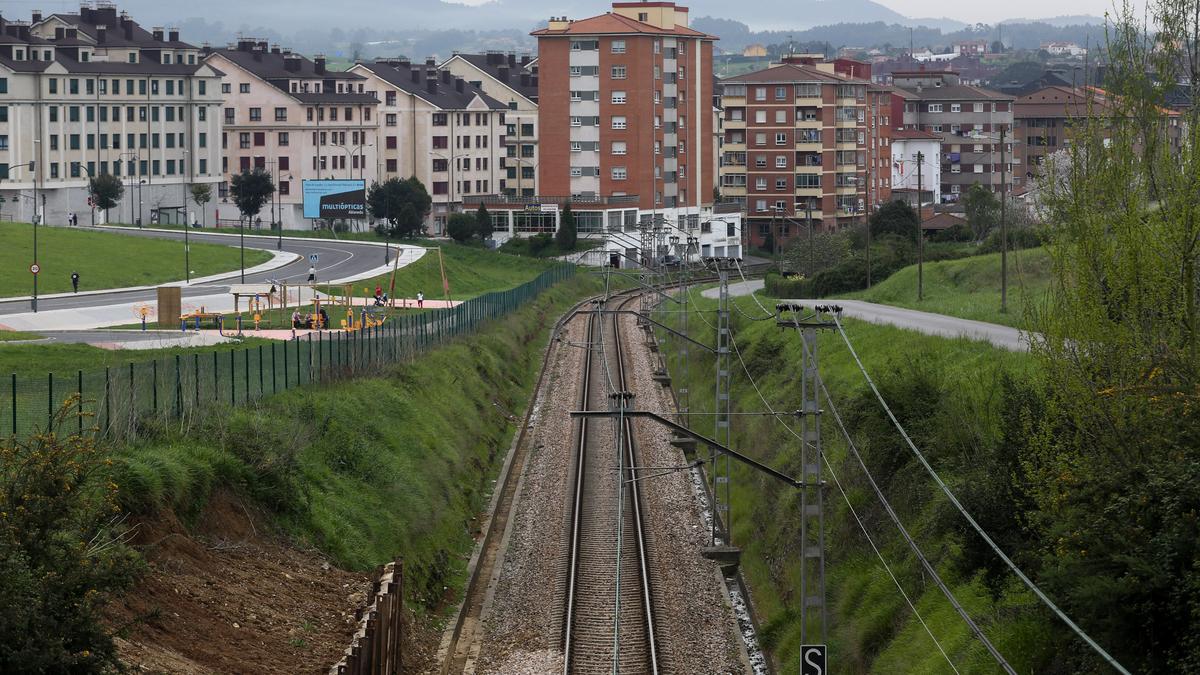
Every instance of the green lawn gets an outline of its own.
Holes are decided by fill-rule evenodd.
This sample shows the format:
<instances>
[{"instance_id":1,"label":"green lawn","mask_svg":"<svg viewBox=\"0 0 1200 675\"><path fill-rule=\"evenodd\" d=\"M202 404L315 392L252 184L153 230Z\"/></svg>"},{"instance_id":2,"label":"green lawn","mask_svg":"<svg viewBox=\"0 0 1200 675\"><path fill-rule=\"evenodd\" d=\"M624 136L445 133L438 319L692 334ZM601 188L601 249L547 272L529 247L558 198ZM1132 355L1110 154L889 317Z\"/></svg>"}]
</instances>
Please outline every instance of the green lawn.
<instances>
[{"instance_id":1,"label":"green lawn","mask_svg":"<svg viewBox=\"0 0 1200 675\"><path fill-rule=\"evenodd\" d=\"M869 290L837 296L1018 327L1025 327L1025 309L1044 299L1049 284L1050 272L1050 257L1044 248L1010 251L1008 283L1008 313L1000 313L1001 278L999 254L990 254L924 264L924 300L917 301L917 269L915 265L902 269Z\"/></svg>"},{"instance_id":2,"label":"green lawn","mask_svg":"<svg viewBox=\"0 0 1200 675\"><path fill-rule=\"evenodd\" d=\"M421 245L441 248L452 300L465 300L485 293L509 289L531 280L544 271L552 267L557 262L509 255L474 246L468 246L445 242L421 241ZM399 298L413 298L419 290L428 299L443 299L443 287L438 251L432 248L419 260L398 270L395 275L395 292L389 296ZM372 296L377 283L387 292L390 288L391 273L377 278L355 282L352 291L357 296ZM329 289L341 294L341 286Z\"/></svg>"},{"instance_id":3,"label":"green lawn","mask_svg":"<svg viewBox=\"0 0 1200 675\"><path fill-rule=\"evenodd\" d=\"M72 291L70 276L73 271L80 274L80 291L150 285L182 280L184 276L184 250L181 242L126 236L116 233L78 228L38 227L39 293L59 293ZM32 225L18 223L0 223L0 297L32 295L32 278L28 268L33 260ZM192 243L190 254L192 277L200 277L238 269L240 264L239 250L233 247L204 243ZM246 252L246 267L257 265L270 259L270 253L254 250Z\"/></svg>"},{"instance_id":4,"label":"green lawn","mask_svg":"<svg viewBox=\"0 0 1200 675\"><path fill-rule=\"evenodd\" d=\"M67 344L51 342L34 344L6 345L0 339L0 376L6 377L13 373L22 379L44 380L48 373L53 372L58 377L74 376L79 370L90 372L102 371L106 367L126 366L131 362L139 363L160 358L197 353L203 354L217 351L228 352L231 348L240 349L261 344L268 345L274 341L255 338L248 338L240 343L229 343L205 347L129 350L108 350L84 344Z\"/></svg>"},{"instance_id":5,"label":"green lawn","mask_svg":"<svg viewBox=\"0 0 1200 675\"><path fill-rule=\"evenodd\" d=\"M0 343L7 342L12 342L41 339L42 336L37 334L18 331L0 330Z\"/></svg>"}]
</instances>

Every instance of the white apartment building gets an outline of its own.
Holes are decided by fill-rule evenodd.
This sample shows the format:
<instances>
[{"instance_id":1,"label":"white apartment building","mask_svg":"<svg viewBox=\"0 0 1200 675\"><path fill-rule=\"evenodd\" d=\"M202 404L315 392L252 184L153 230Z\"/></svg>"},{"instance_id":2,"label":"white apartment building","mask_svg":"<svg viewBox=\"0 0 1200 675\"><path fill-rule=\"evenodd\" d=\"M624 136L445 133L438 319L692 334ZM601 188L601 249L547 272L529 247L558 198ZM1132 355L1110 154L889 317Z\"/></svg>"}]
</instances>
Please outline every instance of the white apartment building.
<instances>
[{"instance_id":1,"label":"white apartment building","mask_svg":"<svg viewBox=\"0 0 1200 675\"><path fill-rule=\"evenodd\" d=\"M220 73L202 61L199 48L181 41L178 31L159 28L147 31L108 2L82 6L78 14L33 12L29 22L0 19L0 198L0 218L63 224L74 213L81 224L104 221L105 213L88 208L89 177L107 174L121 178L126 188L121 204L106 215L111 222L183 221L186 211L199 218L187 192L192 183L220 183Z\"/></svg>"},{"instance_id":2,"label":"white apartment building","mask_svg":"<svg viewBox=\"0 0 1200 675\"><path fill-rule=\"evenodd\" d=\"M510 196L532 197L536 192L538 162L538 60L526 55L518 57L513 53L488 52L483 54L456 54L440 66L480 89L491 97L507 105L506 120L505 153L503 160L505 175L501 182L500 192Z\"/></svg>"},{"instance_id":3,"label":"white apartment building","mask_svg":"<svg viewBox=\"0 0 1200 675\"><path fill-rule=\"evenodd\" d=\"M302 181L318 179L363 179L369 185L380 178L378 99L364 88L367 80L359 74L327 70L324 57L306 58L263 41L246 38L226 48L206 51L205 62L224 73L221 89L223 130L220 141L224 152L221 171L226 180L234 174L257 168L270 172L277 182L277 193L272 203L259 216L265 228L272 222L281 222L284 229L311 228L314 224L303 217ZM236 220L240 214L228 198L226 183L222 183L217 205L222 220Z\"/></svg>"},{"instance_id":4,"label":"white apartment building","mask_svg":"<svg viewBox=\"0 0 1200 675\"><path fill-rule=\"evenodd\" d=\"M505 176L504 169L507 106L449 70L439 69L432 58L421 65L398 59L354 64L348 74L365 79L364 91L379 102L379 133L382 144L380 179L417 177L429 192L433 203L428 225L431 234L438 236L444 233L449 214L461 210L465 198L498 193Z\"/></svg>"},{"instance_id":5,"label":"white apartment building","mask_svg":"<svg viewBox=\"0 0 1200 675\"><path fill-rule=\"evenodd\" d=\"M918 203L918 187L922 193L920 204L941 204L941 176L942 162L941 157L942 139L941 135L918 129L904 128L891 131L891 181L893 198L907 202L915 208Z\"/></svg>"}]
</instances>

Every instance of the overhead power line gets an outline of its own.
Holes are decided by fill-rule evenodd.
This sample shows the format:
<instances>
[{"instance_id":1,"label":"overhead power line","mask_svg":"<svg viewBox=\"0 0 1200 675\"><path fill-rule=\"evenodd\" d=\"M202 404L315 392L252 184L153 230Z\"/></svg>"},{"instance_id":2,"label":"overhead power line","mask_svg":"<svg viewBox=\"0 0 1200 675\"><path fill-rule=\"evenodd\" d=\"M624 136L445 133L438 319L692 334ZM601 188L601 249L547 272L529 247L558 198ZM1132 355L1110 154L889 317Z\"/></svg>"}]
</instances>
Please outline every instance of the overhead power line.
<instances>
[{"instance_id":1,"label":"overhead power line","mask_svg":"<svg viewBox=\"0 0 1200 675\"><path fill-rule=\"evenodd\" d=\"M835 313L833 320L843 340L870 388L893 424L899 432L908 446L945 495L976 532L1022 582L1061 620L1092 649L1116 670L1124 675L1130 675L1128 670L1124 667L1057 606L1011 559L994 541L962 505L915 444L890 408L867 371Z\"/></svg>"}]
</instances>

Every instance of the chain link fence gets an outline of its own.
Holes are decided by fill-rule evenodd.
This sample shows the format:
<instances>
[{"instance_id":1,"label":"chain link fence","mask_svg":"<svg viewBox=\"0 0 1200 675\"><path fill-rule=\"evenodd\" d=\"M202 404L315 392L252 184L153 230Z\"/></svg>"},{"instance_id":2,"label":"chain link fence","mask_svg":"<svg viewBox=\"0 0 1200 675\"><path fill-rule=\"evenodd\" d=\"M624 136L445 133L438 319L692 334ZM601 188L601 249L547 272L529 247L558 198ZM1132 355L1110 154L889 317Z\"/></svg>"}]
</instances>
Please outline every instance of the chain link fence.
<instances>
[{"instance_id":1,"label":"chain link fence","mask_svg":"<svg viewBox=\"0 0 1200 675\"><path fill-rule=\"evenodd\" d=\"M311 333L301 339L201 353L175 354L148 361L131 362L126 366L70 373L48 373L42 378L12 374L0 398L0 424L15 437L24 437L53 427L53 418L67 401L78 407L77 428L61 431L93 432L99 435L119 438L132 436L140 424L152 418L183 419L216 404L242 405L285 390L335 379L379 372L381 366L407 361L450 338L472 332L480 323L512 313L553 285L576 275L575 265L558 265L528 282L510 290L485 294L450 308L393 317L380 326L350 333L340 331Z\"/></svg>"}]
</instances>

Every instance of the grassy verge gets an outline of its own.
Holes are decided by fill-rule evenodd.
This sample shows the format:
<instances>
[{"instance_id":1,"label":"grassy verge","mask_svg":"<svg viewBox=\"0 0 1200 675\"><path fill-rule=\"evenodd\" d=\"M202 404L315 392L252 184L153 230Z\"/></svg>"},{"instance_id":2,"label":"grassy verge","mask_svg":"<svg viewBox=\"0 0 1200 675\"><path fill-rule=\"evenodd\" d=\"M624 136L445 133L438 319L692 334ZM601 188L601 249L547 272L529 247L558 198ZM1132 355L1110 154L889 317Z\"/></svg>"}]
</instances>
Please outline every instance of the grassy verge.
<instances>
[{"instance_id":1,"label":"grassy verge","mask_svg":"<svg viewBox=\"0 0 1200 675\"><path fill-rule=\"evenodd\" d=\"M465 300L485 293L513 288L532 279L556 262L513 256L477 247L450 243L425 241L423 245L440 246L442 254L441 261L436 250L430 250L419 260L399 269L395 276L395 289L391 297L402 298L414 298L417 292L423 292L426 298L439 299L443 297L443 288L441 267L444 261L446 277L449 283L451 299ZM353 294L359 296L372 296L377 283L387 292L393 275L388 274L376 278L356 282L351 285ZM342 287L328 289L341 294Z\"/></svg>"},{"instance_id":2,"label":"grassy verge","mask_svg":"<svg viewBox=\"0 0 1200 675\"><path fill-rule=\"evenodd\" d=\"M1001 302L1000 254L990 254L924 264L924 300L917 300L917 267L909 265L867 291L838 295L845 298L857 299L1017 327L1024 327L1025 308L1043 302L1049 284L1050 258L1044 248L1013 251L1009 253L1008 312L1000 312Z\"/></svg>"},{"instance_id":3,"label":"grassy verge","mask_svg":"<svg viewBox=\"0 0 1200 675\"><path fill-rule=\"evenodd\" d=\"M378 235L373 229L349 232L337 232L327 229L289 229L283 231L283 238L317 238L383 242L387 239ZM235 226L217 227L213 226L191 227L192 232L215 233L236 233L240 230ZM255 228L248 225L244 234L258 236L276 236L277 232L267 227ZM158 224L147 227L149 228L182 231L184 226L177 224ZM108 226L136 229L136 226L122 223L109 223ZM411 240L399 240L399 243L421 243ZM398 240L389 240L396 244Z\"/></svg>"},{"instance_id":4,"label":"grassy verge","mask_svg":"<svg viewBox=\"0 0 1200 675\"><path fill-rule=\"evenodd\" d=\"M182 243L158 239L123 236L117 233L76 228L38 227L39 293L71 292L71 272L80 274L80 291L150 285L184 279L184 252ZM0 297L24 296L32 293L32 279L28 268L33 259L33 234L31 224L0 223ZM200 277L238 269L240 264L239 249L210 243L192 243L190 253L192 277ZM252 250L246 252L246 266L258 265L270 259L270 253Z\"/></svg>"},{"instance_id":5,"label":"grassy verge","mask_svg":"<svg viewBox=\"0 0 1200 675\"><path fill-rule=\"evenodd\" d=\"M852 461L830 413L822 417L824 449L846 494L845 499L824 467L828 602L831 657L841 672L951 672L949 667L882 567L848 509L851 503L936 638L962 673L994 673L997 666L918 565L879 504L856 463ZM1037 368L1030 355L999 350L981 342L935 338L892 327L846 321L848 335L892 406L936 468L988 528L993 524L991 481L1009 477L1003 461L1004 402L1009 380L1027 381ZM977 542L881 414L845 346L834 332L823 332L818 341L821 373L871 470L902 519L959 600L1019 672L1048 672L1056 659L1058 631L1011 576L993 571ZM743 548L743 568L763 624L762 641L783 672L797 672L800 643L800 505L795 490L735 465L731 486L733 543ZM798 410L802 399L798 374L803 352L798 334L766 321L752 322L733 312L737 349L732 357L734 413L767 410L746 373L750 373L773 410ZM732 425L734 448L798 477L801 465L799 442L784 426L799 432L798 421L735 414ZM675 383L694 392L712 392L713 357L692 350L691 381ZM712 396L693 395L691 405L701 429L711 433ZM703 342L713 343L712 331L695 316L690 325ZM667 337L663 343L674 375L681 375L675 347ZM715 302L693 296L711 324ZM762 315L749 298L736 301L747 315Z\"/></svg>"},{"instance_id":6,"label":"grassy verge","mask_svg":"<svg viewBox=\"0 0 1200 675\"><path fill-rule=\"evenodd\" d=\"M110 350L83 344L67 344L51 342L8 346L0 349L0 375L16 374L22 380L32 379L43 383L48 373L54 373L58 376L74 376L79 369L89 373L103 370L107 367L124 366L132 362L139 363L176 355L206 354L215 351L227 352L231 347L244 348L270 344L270 340L249 337L237 344L226 344L188 348L173 348Z\"/></svg>"},{"instance_id":7,"label":"grassy verge","mask_svg":"<svg viewBox=\"0 0 1200 675\"><path fill-rule=\"evenodd\" d=\"M185 516L198 513L216 487L227 487L254 499L273 513L277 527L303 545L315 546L349 568L366 569L399 555L406 560L406 586L414 600L434 609L446 598L443 588L459 589L473 541L475 517L484 504L530 395L551 324L575 301L599 288L596 279L581 276L545 292L530 304L474 335L448 342L412 363L397 366L376 377L293 390L264 400L260 405L217 411L188 433L167 430L150 440L117 449L115 479L124 508L141 514L168 507Z\"/></svg>"},{"instance_id":8,"label":"grassy verge","mask_svg":"<svg viewBox=\"0 0 1200 675\"><path fill-rule=\"evenodd\" d=\"M0 330L0 342L10 342L32 340L37 340L43 337L37 334L18 331Z\"/></svg>"},{"instance_id":9,"label":"grassy verge","mask_svg":"<svg viewBox=\"0 0 1200 675\"><path fill-rule=\"evenodd\" d=\"M504 253L521 256L530 256L540 258L550 258L589 250L603 246L605 241L601 238L586 238L581 236L575 241L575 246L567 250L559 248L552 238L547 242L530 237L517 237L509 239L502 244L498 250Z\"/></svg>"}]
</instances>

